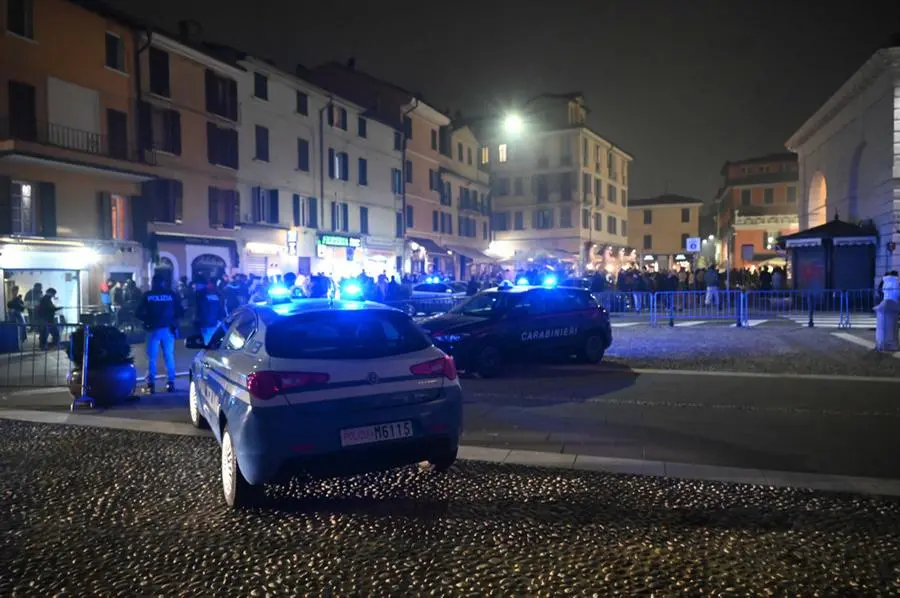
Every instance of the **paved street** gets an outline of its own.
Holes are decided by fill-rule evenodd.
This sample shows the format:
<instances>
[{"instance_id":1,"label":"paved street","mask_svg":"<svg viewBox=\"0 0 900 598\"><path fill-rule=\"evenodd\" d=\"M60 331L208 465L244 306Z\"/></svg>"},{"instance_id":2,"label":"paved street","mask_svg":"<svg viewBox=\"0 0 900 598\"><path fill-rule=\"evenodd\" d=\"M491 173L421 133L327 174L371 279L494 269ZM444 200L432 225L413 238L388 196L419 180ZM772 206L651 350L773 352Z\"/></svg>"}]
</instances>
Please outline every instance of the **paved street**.
<instances>
[{"instance_id":1,"label":"paved street","mask_svg":"<svg viewBox=\"0 0 900 598\"><path fill-rule=\"evenodd\" d=\"M368 596L481 595L741 594L836 594L883 595L900 592L900 501L796 490L462 462L444 477L409 468L382 474L269 489L269 503L261 510L234 514L220 507L217 451L212 439L0 421L0 512L6 533L0 537L0 595L364 595Z\"/></svg>"}]
</instances>

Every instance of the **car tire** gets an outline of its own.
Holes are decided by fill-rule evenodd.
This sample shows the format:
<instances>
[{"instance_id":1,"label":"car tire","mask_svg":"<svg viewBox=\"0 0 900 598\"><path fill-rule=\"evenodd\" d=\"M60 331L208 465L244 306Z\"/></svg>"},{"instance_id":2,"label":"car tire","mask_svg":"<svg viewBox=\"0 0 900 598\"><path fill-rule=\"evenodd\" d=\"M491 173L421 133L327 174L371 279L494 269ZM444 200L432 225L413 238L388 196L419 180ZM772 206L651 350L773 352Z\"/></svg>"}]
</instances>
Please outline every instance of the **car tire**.
<instances>
[{"instance_id":1,"label":"car tire","mask_svg":"<svg viewBox=\"0 0 900 598\"><path fill-rule=\"evenodd\" d=\"M605 338L599 334L590 334L584 343L579 353L579 357L582 362L592 364L596 364L602 361L605 353Z\"/></svg>"},{"instance_id":2,"label":"car tire","mask_svg":"<svg viewBox=\"0 0 900 598\"><path fill-rule=\"evenodd\" d=\"M497 376L502 372L503 366L503 357L498 347L491 345L483 347L479 353L475 361L475 371L483 378L492 378Z\"/></svg>"},{"instance_id":3,"label":"car tire","mask_svg":"<svg viewBox=\"0 0 900 598\"><path fill-rule=\"evenodd\" d=\"M202 429L207 429L209 426L206 420L200 412L199 405L199 392L195 383L192 379L189 386L189 411L191 423L195 428Z\"/></svg>"},{"instance_id":4,"label":"car tire","mask_svg":"<svg viewBox=\"0 0 900 598\"><path fill-rule=\"evenodd\" d=\"M428 459L428 470L434 473L443 473L450 469L457 459L458 452L458 448L455 448L451 451L447 451Z\"/></svg>"},{"instance_id":5,"label":"car tire","mask_svg":"<svg viewBox=\"0 0 900 598\"><path fill-rule=\"evenodd\" d=\"M221 457L221 473L223 493L226 504L233 509L240 509L255 506L259 503L263 493L263 486L252 486L244 477L241 471L237 460L232 437L227 423L222 434Z\"/></svg>"}]
</instances>

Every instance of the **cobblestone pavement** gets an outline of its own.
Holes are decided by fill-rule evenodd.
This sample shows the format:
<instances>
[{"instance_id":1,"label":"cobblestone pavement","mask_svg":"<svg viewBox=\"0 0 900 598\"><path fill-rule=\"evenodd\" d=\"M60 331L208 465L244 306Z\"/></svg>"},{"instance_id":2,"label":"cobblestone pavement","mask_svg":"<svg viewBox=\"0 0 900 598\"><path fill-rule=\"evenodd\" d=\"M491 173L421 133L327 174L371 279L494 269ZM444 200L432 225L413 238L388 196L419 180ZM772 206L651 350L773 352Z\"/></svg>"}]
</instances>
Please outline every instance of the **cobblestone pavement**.
<instances>
[{"instance_id":1,"label":"cobblestone pavement","mask_svg":"<svg viewBox=\"0 0 900 598\"><path fill-rule=\"evenodd\" d=\"M433 476L410 467L388 473L270 490L270 504L263 509L235 514L221 506L217 476L218 452L213 440L86 428L0 422L0 520L5 533L0 538L0 596L94 595L334 595L389 596L576 595L766 594L883 595L900 593L900 501L790 490L461 462L447 476Z\"/></svg>"}]
</instances>

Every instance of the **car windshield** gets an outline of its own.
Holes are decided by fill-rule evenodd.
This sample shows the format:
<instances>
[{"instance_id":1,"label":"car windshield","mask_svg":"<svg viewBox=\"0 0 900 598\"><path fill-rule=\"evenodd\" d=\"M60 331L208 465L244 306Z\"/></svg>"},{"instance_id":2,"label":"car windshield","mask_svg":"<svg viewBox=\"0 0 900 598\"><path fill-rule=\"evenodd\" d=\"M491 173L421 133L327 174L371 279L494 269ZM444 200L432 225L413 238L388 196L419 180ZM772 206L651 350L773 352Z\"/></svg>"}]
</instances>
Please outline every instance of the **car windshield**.
<instances>
[{"instance_id":1,"label":"car windshield","mask_svg":"<svg viewBox=\"0 0 900 598\"><path fill-rule=\"evenodd\" d=\"M486 292L474 296L463 303L453 308L449 313L477 317L492 317L507 310L514 303L514 297L510 295L499 292Z\"/></svg>"},{"instance_id":2,"label":"car windshield","mask_svg":"<svg viewBox=\"0 0 900 598\"><path fill-rule=\"evenodd\" d=\"M423 350L429 346L429 340L404 313L386 310L360 310L356 311L329 311L295 315L273 323L266 329L266 350L271 357L294 359L369 359L392 356Z\"/></svg>"}]
</instances>

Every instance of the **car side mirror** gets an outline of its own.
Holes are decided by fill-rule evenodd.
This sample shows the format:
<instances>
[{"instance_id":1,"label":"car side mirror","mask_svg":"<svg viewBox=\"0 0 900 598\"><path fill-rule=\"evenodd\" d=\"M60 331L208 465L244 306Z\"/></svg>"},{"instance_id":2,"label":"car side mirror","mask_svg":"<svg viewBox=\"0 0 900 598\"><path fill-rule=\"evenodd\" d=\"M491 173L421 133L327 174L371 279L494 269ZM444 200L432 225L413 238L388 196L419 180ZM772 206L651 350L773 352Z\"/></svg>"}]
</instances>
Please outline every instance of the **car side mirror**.
<instances>
[{"instance_id":1,"label":"car side mirror","mask_svg":"<svg viewBox=\"0 0 900 598\"><path fill-rule=\"evenodd\" d=\"M202 350L207 348L207 344L206 344L202 335L193 335L185 338L185 347L188 349L198 350Z\"/></svg>"}]
</instances>

